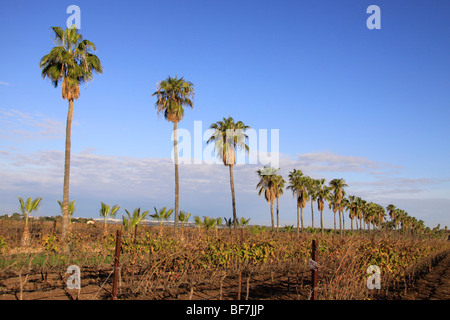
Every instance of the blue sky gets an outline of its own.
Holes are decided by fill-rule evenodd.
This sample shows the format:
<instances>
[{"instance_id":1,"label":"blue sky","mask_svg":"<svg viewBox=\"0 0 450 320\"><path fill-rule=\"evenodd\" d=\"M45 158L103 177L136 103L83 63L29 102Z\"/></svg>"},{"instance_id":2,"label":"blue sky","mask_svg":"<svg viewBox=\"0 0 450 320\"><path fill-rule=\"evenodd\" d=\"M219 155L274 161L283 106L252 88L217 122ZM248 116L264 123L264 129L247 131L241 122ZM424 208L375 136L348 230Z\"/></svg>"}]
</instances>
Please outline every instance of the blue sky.
<instances>
[{"instance_id":1,"label":"blue sky","mask_svg":"<svg viewBox=\"0 0 450 320\"><path fill-rule=\"evenodd\" d=\"M450 225L448 210L450 203L450 129L447 122L450 117L450 23L450 3L439 1L373 1L351 0L329 1L223 1L1 1L0 6L0 35L3 45L0 62L0 215L18 210L17 196L44 196L39 215L56 215L59 211L56 201L62 197L63 157L67 102L61 99L61 92L40 76L39 61L54 46L50 26L66 27L68 5L75 4L81 8L81 35L95 43L105 72L80 88L81 96L76 102L72 130L72 164L70 196L77 202L76 216L97 217L101 201L120 204L127 209L173 206L172 124L157 116L152 95L156 83L170 75L182 76L195 84L194 110L188 110L179 126L193 133L194 121L202 121L203 131L212 123L230 115L256 129L279 129L280 172L285 176L295 167L316 178L344 178L349 185L347 192L384 205L394 203L429 226ZM222 165L180 165L180 207L196 215L231 216L228 170ZM269 223L269 206L255 192L257 165L241 165L235 171L238 216L250 217L254 223ZM295 201L287 191L280 201L280 224L294 224L296 220ZM381 30L368 30L366 8L374 3L381 8ZM332 214L325 212L325 223L331 226ZM305 211L305 222L310 223L309 205Z\"/></svg>"}]
</instances>

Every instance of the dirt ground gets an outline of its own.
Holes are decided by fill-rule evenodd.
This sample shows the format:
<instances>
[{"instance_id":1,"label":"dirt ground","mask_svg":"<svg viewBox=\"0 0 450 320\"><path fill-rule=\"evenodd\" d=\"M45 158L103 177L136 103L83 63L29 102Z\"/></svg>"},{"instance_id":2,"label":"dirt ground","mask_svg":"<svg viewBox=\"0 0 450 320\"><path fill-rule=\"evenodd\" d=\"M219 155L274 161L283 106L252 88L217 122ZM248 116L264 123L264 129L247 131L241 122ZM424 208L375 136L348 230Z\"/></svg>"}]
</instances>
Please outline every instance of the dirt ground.
<instances>
[{"instance_id":1,"label":"dirt ground","mask_svg":"<svg viewBox=\"0 0 450 320\"><path fill-rule=\"evenodd\" d=\"M16 274L4 275L0 281L0 300L102 300L111 299L112 285L112 276L110 270L82 270L81 289L68 289L66 283L68 275L61 272L50 272L46 275L39 273L20 277ZM309 296L309 276L305 275L296 281L281 274L255 276L250 279L244 276L241 279L241 299L266 300L306 300ZM161 290L156 289L151 292L142 292L136 297L128 290L119 289L118 299L132 300L137 299L159 299L170 300L174 299L187 300L216 300L220 299L227 300L234 300L238 299L239 282L237 277L224 279L221 290L218 285L204 284L198 284L192 289L187 285L172 289ZM20 281L24 284L21 290Z\"/></svg>"},{"instance_id":2,"label":"dirt ground","mask_svg":"<svg viewBox=\"0 0 450 320\"><path fill-rule=\"evenodd\" d=\"M445 257L434 266L431 271L418 279L415 283L412 289L407 290L406 294L403 294L399 297L403 300L450 300L450 252L448 252Z\"/></svg>"}]
</instances>

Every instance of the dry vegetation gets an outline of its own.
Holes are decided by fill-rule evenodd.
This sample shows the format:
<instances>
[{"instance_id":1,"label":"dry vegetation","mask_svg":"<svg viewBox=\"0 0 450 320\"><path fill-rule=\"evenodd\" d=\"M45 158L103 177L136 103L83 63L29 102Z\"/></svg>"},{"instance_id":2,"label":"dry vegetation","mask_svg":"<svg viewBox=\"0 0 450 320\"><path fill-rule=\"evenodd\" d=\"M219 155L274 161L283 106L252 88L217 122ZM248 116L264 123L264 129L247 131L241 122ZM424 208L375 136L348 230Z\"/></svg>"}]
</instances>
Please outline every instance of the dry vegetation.
<instances>
[{"instance_id":1,"label":"dry vegetation","mask_svg":"<svg viewBox=\"0 0 450 320\"><path fill-rule=\"evenodd\" d=\"M307 263L310 256L312 239L319 240L319 299L341 299L392 298L408 289L416 274L421 272L449 250L448 241L417 235L402 235L396 232L349 233L344 236L330 233L324 235L308 233L284 232L270 232L253 227L237 232L227 229L204 230L196 228L185 228L177 241L173 237L173 229L164 229L161 236L158 227L139 226L136 241L133 232L123 235L118 299L236 299L240 293L241 299L310 299L310 272ZM115 241L115 231L120 225L109 225L109 233L105 238L101 224L91 226L73 222L70 235L70 254L63 254L59 243L60 229L51 222L33 221L30 228L31 240L30 245L26 247L20 245L24 222L0 220L0 299L110 299ZM374 294L366 288L366 270L369 265L377 265L381 268L382 288ZM74 264L81 268L81 290L70 290L66 288L67 267Z\"/></svg>"}]
</instances>

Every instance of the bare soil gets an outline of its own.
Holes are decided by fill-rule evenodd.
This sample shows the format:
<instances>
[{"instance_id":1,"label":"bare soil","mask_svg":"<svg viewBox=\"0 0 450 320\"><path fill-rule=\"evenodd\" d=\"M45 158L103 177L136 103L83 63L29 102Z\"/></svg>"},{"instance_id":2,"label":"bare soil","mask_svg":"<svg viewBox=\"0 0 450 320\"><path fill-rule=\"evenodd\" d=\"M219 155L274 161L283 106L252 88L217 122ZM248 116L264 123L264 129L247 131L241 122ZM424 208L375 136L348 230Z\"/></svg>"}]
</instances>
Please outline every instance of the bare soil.
<instances>
[{"instance_id":1,"label":"bare soil","mask_svg":"<svg viewBox=\"0 0 450 320\"><path fill-rule=\"evenodd\" d=\"M400 300L450 300L450 252L447 253L436 265L432 267L430 272L418 278L412 288L408 290L404 294L400 295Z\"/></svg>"}]
</instances>

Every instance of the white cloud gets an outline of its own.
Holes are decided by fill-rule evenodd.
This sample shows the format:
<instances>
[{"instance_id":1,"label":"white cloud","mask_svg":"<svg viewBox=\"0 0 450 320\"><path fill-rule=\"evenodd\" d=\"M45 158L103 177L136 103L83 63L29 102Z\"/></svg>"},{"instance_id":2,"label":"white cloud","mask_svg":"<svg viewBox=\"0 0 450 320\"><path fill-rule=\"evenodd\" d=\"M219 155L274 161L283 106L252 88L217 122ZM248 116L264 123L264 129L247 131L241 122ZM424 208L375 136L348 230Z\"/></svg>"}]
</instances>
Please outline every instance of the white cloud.
<instances>
[{"instance_id":1,"label":"white cloud","mask_svg":"<svg viewBox=\"0 0 450 320\"><path fill-rule=\"evenodd\" d=\"M0 109L0 138L7 140L25 139L28 140L55 139L60 139L64 137L65 127L62 121L50 118L39 113L28 113L16 110L10 110Z\"/></svg>"},{"instance_id":2,"label":"white cloud","mask_svg":"<svg viewBox=\"0 0 450 320\"><path fill-rule=\"evenodd\" d=\"M8 82L0 81L0 85L9 86L10 84Z\"/></svg>"},{"instance_id":3,"label":"white cloud","mask_svg":"<svg viewBox=\"0 0 450 320\"><path fill-rule=\"evenodd\" d=\"M122 157L98 154L95 149L86 149L81 152L72 154L70 188L71 198L76 196L98 200L107 199L144 199L153 205L157 203L173 206L174 196L174 166L171 159ZM295 168L300 169L306 174L318 178L325 175L346 178L346 172L353 176L352 180L346 179L349 186L347 194L354 194L375 202L390 198L404 198L421 195L429 188L445 189L449 179L413 178L396 177L394 173L398 169L391 164L377 162L361 157L348 156L322 152L322 153L300 155L295 158L280 156L280 173L287 179L288 172ZM27 154L11 149L0 153L0 191L5 192L16 192L20 195L25 195L33 192L39 195L50 194L58 200L62 192L64 155L64 151L46 150ZM229 177L229 168L221 164L181 164L179 167L181 208L194 208L197 215L229 216L231 208L231 195ZM257 196L256 187L258 180L256 172L261 166L248 164L235 166L234 175L238 215L253 217L252 221L259 220L268 221L268 206L263 198ZM295 220L295 202L287 190L280 204L284 214L283 219ZM373 173L380 171L391 174L388 178ZM99 211L95 207L91 212ZM16 202L16 197L10 201Z\"/></svg>"}]
</instances>

